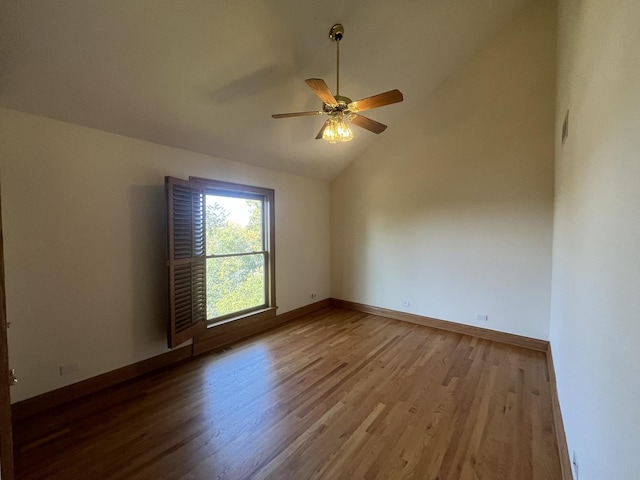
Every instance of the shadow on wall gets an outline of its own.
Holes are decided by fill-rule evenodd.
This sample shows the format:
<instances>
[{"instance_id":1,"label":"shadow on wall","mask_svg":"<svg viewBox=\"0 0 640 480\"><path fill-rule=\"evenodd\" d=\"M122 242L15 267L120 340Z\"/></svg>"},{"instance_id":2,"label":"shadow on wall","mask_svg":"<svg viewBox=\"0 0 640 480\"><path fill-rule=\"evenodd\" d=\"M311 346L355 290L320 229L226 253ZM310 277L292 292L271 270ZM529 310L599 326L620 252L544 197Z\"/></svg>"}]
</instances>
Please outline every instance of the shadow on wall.
<instances>
[{"instance_id":1,"label":"shadow on wall","mask_svg":"<svg viewBox=\"0 0 640 480\"><path fill-rule=\"evenodd\" d=\"M166 239L167 235L165 190L163 185L132 185L129 191L131 246L131 282L132 302L131 323L134 345L143 346L150 343L150 348L166 342L166 327L168 286L166 262Z\"/></svg>"}]
</instances>

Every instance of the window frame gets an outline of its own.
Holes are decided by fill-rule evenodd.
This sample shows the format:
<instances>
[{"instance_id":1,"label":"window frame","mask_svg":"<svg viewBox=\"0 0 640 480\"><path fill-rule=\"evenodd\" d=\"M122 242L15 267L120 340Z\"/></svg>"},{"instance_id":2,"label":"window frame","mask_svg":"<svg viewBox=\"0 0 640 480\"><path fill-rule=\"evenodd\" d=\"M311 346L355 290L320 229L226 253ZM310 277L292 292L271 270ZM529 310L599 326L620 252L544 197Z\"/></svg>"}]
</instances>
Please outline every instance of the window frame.
<instances>
[{"instance_id":1,"label":"window frame","mask_svg":"<svg viewBox=\"0 0 640 480\"><path fill-rule=\"evenodd\" d=\"M275 299L271 300L271 285L274 284L270 276L273 262L273 250L269 247L276 242L271 236L273 229L270 225L273 197L273 190L217 180L203 179L199 177L189 177L190 181L198 182L205 185L205 206L207 195L211 195L251 200L259 200L262 204L262 251L214 255L209 255L206 250L206 240L205 244L205 263L208 259L262 254L264 261L264 300L262 304L233 312L213 318L206 318L207 325L219 325L247 315L253 312L261 311L275 305Z\"/></svg>"},{"instance_id":2,"label":"window frame","mask_svg":"<svg viewBox=\"0 0 640 480\"><path fill-rule=\"evenodd\" d=\"M198 177L190 176L188 181L165 176L167 194L168 241L169 291L169 324L167 334L169 348L174 348L185 341L202 333L209 327L260 314L266 310L276 308L276 285L275 240L275 193L273 189ZM196 308L192 308L193 317L189 319L190 326L181 330L176 326L176 268L182 264L199 265L207 260L206 240L203 255L196 247L189 260L175 258L175 244L176 239L175 222L174 187L187 188L192 190L194 198L200 196L202 207L191 208L191 212L200 212L200 218L191 217L191 225L199 231L192 236L197 237L201 231L206 234L206 195L216 195L243 198L262 199L263 209L262 219L263 225L263 252L265 263L265 304L211 319L207 318L205 305L203 317L201 306L201 295L202 283L200 278L192 273L191 287ZM204 294L206 300L206 277L204 283Z\"/></svg>"}]
</instances>

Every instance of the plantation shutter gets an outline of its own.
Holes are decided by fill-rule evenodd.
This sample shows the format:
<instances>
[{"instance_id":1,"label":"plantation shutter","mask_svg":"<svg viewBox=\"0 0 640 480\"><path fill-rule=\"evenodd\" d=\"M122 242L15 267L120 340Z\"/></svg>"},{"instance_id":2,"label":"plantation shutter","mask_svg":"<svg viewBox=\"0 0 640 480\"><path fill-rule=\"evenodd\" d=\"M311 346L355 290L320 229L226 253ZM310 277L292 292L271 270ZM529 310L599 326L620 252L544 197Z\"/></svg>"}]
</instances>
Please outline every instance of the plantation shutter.
<instances>
[{"instance_id":1,"label":"plantation shutter","mask_svg":"<svg viewBox=\"0 0 640 480\"><path fill-rule=\"evenodd\" d=\"M173 348L194 336L205 329L206 311L205 232L205 188L195 183L167 176L165 181L167 195L168 215L169 308L168 341L169 348Z\"/></svg>"}]
</instances>

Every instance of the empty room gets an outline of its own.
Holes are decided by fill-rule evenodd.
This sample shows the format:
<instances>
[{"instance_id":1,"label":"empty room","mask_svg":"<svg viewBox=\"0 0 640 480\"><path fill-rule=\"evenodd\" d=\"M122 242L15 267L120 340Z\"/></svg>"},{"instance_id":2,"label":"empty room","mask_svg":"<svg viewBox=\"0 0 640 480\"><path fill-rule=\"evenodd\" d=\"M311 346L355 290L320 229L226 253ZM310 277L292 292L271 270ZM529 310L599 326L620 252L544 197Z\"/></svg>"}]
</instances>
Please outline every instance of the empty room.
<instances>
[{"instance_id":1,"label":"empty room","mask_svg":"<svg viewBox=\"0 0 640 480\"><path fill-rule=\"evenodd\" d=\"M640 362L640 294L640 4L629 0L372 0L313 2L289 0L0 1L0 362L0 476L3 480L214 479L637 480L640 476Z\"/></svg>"}]
</instances>

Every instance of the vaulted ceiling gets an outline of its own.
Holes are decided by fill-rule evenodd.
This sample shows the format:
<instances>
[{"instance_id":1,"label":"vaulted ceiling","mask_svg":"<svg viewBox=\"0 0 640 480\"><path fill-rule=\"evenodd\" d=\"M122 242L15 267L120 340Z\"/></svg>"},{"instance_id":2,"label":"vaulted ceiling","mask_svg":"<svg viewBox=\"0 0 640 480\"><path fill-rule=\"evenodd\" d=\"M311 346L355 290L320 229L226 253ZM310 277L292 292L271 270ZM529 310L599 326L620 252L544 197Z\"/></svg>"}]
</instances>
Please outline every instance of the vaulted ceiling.
<instances>
[{"instance_id":1,"label":"vaulted ceiling","mask_svg":"<svg viewBox=\"0 0 640 480\"><path fill-rule=\"evenodd\" d=\"M325 118L305 117L274 120L270 114L320 109L321 103L304 82L305 78L324 78L332 91L335 87L335 44L328 39L329 28L340 21L346 29L341 46L341 92L354 100L396 88L404 93L405 102L366 112L369 117L390 126L381 136L391 134L403 114L413 108L505 26L530 0L269 0L56 0L0 0L0 102L1 106L158 143L246 163L328 180L334 178L348 163L374 144L379 136L354 126L354 141L335 145L314 139Z\"/></svg>"}]
</instances>

